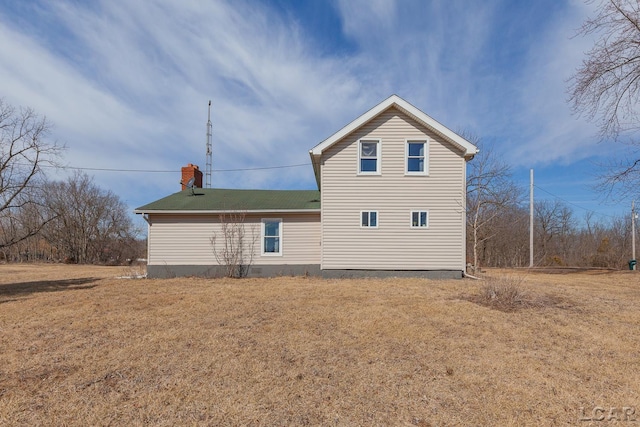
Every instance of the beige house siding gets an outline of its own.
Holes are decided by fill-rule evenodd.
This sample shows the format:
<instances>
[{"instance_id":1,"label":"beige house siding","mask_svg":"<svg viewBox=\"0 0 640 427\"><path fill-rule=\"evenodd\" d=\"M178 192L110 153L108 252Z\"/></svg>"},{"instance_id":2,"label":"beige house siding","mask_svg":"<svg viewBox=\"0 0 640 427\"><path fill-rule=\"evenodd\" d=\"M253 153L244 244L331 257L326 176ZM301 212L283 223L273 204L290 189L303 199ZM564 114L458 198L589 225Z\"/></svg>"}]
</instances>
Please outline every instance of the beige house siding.
<instances>
[{"instance_id":1,"label":"beige house siding","mask_svg":"<svg viewBox=\"0 0 640 427\"><path fill-rule=\"evenodd\" d=\"M324 151L321 161L322 199L322 244L321 267L325 269L438 270L464 270L464 220L465 162L463 155L441 137L397 109L391 108ZM422 139L428 139L428 176L405 176L405 145L407 139ZM381 139L381 175L358 175L358 140L363 139ZM410 228L410 214L412 210L425 210L429 212L429 228ZM360 211L378 211L378 228L360 228Z\"/></svg>"},{"instance_id":2,"label":"beige house siding","mask_svg":"<svg viewBox=\"0 0 640 427\"><path fill-rule=\"evenodd\" d=\"M253 265L283 265L320 264L320 212L310 213L282 213L248 214L244 217L245 235L248 248L252 234L255 238ZM150 223L148 237L148 265L217 265L210 238L216 233L221 236L220 216L216 214L149 214ZM261 222L263 218L282 218L282 256L261 256Z\"/></svg>"}]
</instances>

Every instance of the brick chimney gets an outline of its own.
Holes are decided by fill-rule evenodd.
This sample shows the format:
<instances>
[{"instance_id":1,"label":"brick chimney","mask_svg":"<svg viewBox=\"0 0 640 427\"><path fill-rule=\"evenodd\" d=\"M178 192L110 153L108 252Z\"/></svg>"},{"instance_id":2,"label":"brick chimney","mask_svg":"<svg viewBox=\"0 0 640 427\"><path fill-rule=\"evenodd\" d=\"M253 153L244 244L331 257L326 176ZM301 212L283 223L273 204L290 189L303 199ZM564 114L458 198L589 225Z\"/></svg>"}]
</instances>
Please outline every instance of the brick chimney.
<instances>
[{"instance_id":1,"label":"brick chimney","mask_svg":"<svg viewBox=\"0 0 640 427\"><path fill-rule=\"evenodd\" d=\"M195 177L194 187L202 188L202 179L203 175L198 166L190 163L186 166L182 167L181 171L182 173L182 177L181 182L183 191L187 188L186 185L191 178Z\"/></svg>"}]
</instances>

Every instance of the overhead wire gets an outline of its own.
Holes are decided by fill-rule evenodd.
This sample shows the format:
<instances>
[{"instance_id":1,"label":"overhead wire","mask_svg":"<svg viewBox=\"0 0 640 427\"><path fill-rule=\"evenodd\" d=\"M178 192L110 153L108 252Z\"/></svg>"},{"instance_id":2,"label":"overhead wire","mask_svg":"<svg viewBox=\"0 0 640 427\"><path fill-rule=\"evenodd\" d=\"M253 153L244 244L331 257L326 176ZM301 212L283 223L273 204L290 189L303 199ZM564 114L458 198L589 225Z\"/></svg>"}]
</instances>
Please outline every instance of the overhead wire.
<instances>
[{"instance_id":1,"label":"overhead wire","mask_svg":"<svg viewBox=\"0 0 640 427\"><path fill-rule=\"evenodd\" d=\"M534 183L534 188L538 189L549 195L566 203L577 208L597 215L604 216L611 218L616 218L615 216L603 213L598 212L594 210L586 208L582 206L578 205L552 193L545 189L535 184Z\"/></svg>"},{"instance_id":2,"label":"overhead wire","mask_svg":"<svg viewBox=\"0 0 640 427\"><path fill-rule=\"evenodd\" d=\"M164 170L142 169L103 168L87 167L51 165L41 165L41 167L54 168L58 169L73 170L95 171L118 172L150 173L180 173L180 170ZM216 169L212 170L212 173L221 172L228 172L251 171L261 170L280 169L297 167L308 166L312 163L304 163L302 164L283 165L275 166L245 168L223 169Z\"/></svg>"}]
</instances>

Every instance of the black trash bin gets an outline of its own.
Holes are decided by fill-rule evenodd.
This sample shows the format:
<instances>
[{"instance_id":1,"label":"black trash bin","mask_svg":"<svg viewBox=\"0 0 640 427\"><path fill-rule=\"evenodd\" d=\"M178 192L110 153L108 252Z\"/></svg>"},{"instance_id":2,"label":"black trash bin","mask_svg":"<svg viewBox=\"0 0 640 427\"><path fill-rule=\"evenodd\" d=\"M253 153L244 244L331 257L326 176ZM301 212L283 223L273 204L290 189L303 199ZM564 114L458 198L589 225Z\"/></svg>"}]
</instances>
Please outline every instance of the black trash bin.
<instances>
[{"instance_id":1,"label":"black trash bin","mask_svg":"<svg viewBox=\"0 0 640 427\"><path fill-rule=\"evenodd\" d=\"M630 270L635 270L636 268L637 261L634 259L630 260L629 259L628 265Z\"/></svg>"}]
</instances>

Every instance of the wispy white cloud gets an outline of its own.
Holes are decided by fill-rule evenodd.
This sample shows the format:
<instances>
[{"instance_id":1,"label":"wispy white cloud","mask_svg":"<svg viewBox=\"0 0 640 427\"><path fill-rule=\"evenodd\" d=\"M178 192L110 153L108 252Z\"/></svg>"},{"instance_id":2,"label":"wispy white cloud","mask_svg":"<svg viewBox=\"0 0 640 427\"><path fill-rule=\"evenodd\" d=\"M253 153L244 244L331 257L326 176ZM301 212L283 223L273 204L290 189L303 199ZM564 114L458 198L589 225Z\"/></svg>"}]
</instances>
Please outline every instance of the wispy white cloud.
<instances>
[{"instance_id":1,"label":"wispy white cloud","mask_svg":"<svg viewBox=\"0 0 640 427\"><path fill-rule=\"evenodd\" d=\"M569 161L594 154L590 128L570 114L564 95L565 80L579 61L586 42L568 38L585 15L585 7L576 0L523 6L500 0L484 2L452 1L448 2L336 0L334 5L343 27L327 28L353 45L352 49L333 52L316 48L325 34L309 32L292 9L286 14L268 2L242 1L118 1L88 2L62 1L37 3L37 13L23 15L17 20L0 5L0 94L11 103L33 107L56 124L56 137L69 146L66 159L69 164L130 169L177 169L187 163L205 164L207 101L213 100L214 170L308 163L308 149L392 93L396 93L453 129L468 130L495 143L515 164ZM177 190L177 174L146 175L97 173L100 183L111 188L135 206ZM313 188L315 182L310 167L247 172L213 173L215 186L273 188Z\"/></svg>"},{"instance_id":2,"label":"wispy white cloud","mask_svg":"<svg viewBox=\"0 0 640 427\"><path fill-rule=\"evenodd\" d=\"M36 42L8 27L0 21L0 37L9 42L0 49L0 78L3 82L3 94L11 103L35 108L39 113L45 115L54 125L59 139L67 136L78 143L68 142L78 151L71 154L79 154L83 152L97 154L106 147L99 145L107 141L116 128L143 134L149 133L152 129L151 123L143 116L134 117L134 111L107 92L99 89L92 82L87 80L71 66L60 58L53 55ZM121 143L130 144L123 137Z\"/></svg>"},{"instance_id":3,"label":"wispy white cloud","mask_svg":"<svg viewBox=\"0 0 640 427\"><path fill-rule=\"evenodd\" d=\"M583 118L573 115L568 101L567 86L569 80L583 59L593 40L582 37L575 37L575 31L594 7L573 1L570 7L563 10L550 24L547 31L539 35L528 50L525 70L516 81L521 87L516 101L523 107L515 123L522 131L509 159L512 163L529 165L558 163L563 164L571 163L597 155L601 150L598 141L596 127Z\"/></svg>"},{"instance_id":4,"label":"wispy white cloud","mask_svg":"<svg viewBox=\"0 0 640 427\"><path fill-rule=\"evenodd\" d=\"M455 129L464 128L481 128L482 122L478 116L479 106L491 104L482 90L483 85L489 85L494 69L486 65L487 52L491 50L490 40L499 9L496 2L432 2L410 1L400 3L389 2L392 6L369 10L366 2L359 3L344 0L337 3L341 15L344 31L357 42L361 49L358 56L364 70L360 77L370 89L397 93L442 122Z\"/></svg>"},{"instance_id":5,"label":"wispy white cloud","mask_svg":"<svg viewBox=\"0 0 640 427\"><path fill-rule=\"evenodd\" d=\"M592 7L579 2L557 2L554 6L533 4L517 8L508 2L403 2L397 11L389 5L383 14L378 12L384 8L367 8L367 4L344 0L337 3L343 22L344 31L356 40L362 48L361 55L367 63L367 79L381 81L381 87L390 87L437 119L456 130L465 130L485 139L485 143L495 143L508 161L517 166L576 161L593 155L597 151L593 127L572 115L566 100L566 82L579 64L590 41L571 37Z\"/></svg>"},{"instance_id":6,"label":"wispy white cloud","mask_svg":"<svg viewBox=\"0 0 640 427\"><path fill-rule=\"evenodd\" d=\"M69 147L67 158L70 164L104 167L175 169L190 161L204 166L205 127L207 100L213 99L215 169L224 169L308 162L308 149L332 132L331 127L349 112L370 106L360 100L360 84L351 72L349 62L339 58L314 58L303 35L292 21L259 4L236 2L107 2L85 6L72 2L55 2L47 12L69 32L66 47L82 54L64 55L48 46L46 39L31 37L0 20L2 39L8 41L0 51L0 74L8 84L5 94L9 100L30 105L50 118ZM213 174L219 186L287 187L291 185L313 187L314 181L310 170ZM175 177L153 176L158 188L152 198L176 190ZM130 185L130 179L122 179L122 185ZM114 183L118 178L104 176Z\"/></svg>"}]
</instances>

